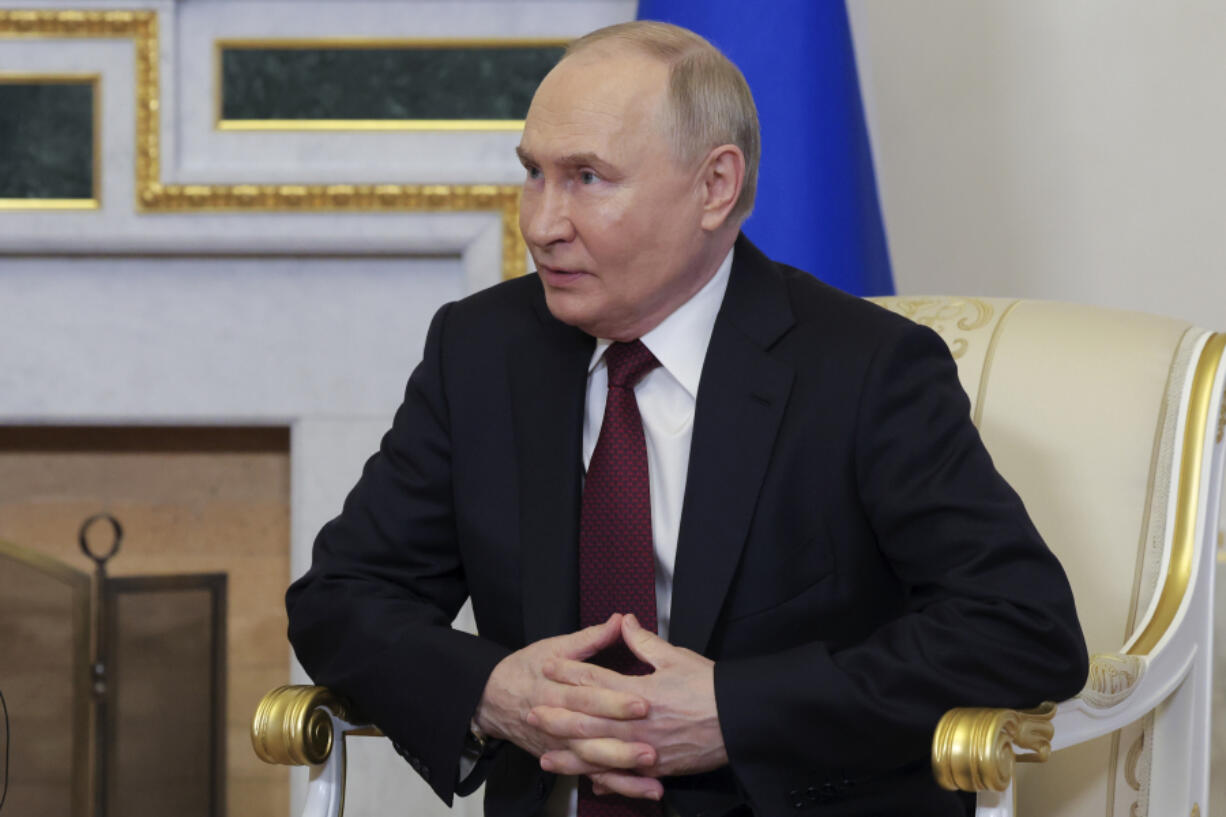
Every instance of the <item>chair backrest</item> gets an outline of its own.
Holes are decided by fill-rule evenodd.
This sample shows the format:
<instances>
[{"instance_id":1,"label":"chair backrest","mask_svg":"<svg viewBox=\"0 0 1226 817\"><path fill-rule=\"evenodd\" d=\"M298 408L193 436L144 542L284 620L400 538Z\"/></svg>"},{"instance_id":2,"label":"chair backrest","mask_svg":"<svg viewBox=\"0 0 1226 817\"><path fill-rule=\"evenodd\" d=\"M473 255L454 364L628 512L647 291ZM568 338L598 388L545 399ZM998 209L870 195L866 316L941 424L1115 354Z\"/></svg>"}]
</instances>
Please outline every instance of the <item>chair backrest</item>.
<instances>
[{"instance_id":1,"label":"chair backrest","mask_svg":"<svg viewBox=\"0 0 1226 817\"><path fill-rule=\"evenodd\" d=\"M1050 302L964 297L889 297L874 301L937 331L949 344L972 405L972 416L999 470L1021 495L1034 522L1069 574L1090 653L1123 653L1132 645L1146 653L1164 625L1157 601L1168 571L1170 530L1182 434L1182 400L1194 378L1209 333L1181 321L1151 315ZM1020 813L1047 815L1145 815L1147 806L1152 717L1134 726L1057 753L1060 761L1018 775Z\"/></svg>"}]
</instances>

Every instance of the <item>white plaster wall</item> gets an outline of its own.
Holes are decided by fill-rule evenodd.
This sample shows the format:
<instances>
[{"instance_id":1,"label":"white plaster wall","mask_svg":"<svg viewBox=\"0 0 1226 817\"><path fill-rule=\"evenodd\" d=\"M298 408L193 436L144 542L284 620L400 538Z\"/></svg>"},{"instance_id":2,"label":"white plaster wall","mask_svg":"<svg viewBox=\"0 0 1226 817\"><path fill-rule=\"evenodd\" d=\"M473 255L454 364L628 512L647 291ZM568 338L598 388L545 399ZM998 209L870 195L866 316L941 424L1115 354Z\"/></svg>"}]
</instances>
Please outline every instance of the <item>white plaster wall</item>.
<instances>
[{"instance_id":1,"label":"white plaster wall","mask_svg":"<svg viewBox=\"0 0 1226 817\"><path fill-rule=\"evenodd\" d=\"M1071 300L1172 314L1212 327L1226 327L1226 28L1226 5L1219 0L927 0L921 4L885 0L848 0L897 287L901 292L962 292Z\"/></svg>"}]
</instances>

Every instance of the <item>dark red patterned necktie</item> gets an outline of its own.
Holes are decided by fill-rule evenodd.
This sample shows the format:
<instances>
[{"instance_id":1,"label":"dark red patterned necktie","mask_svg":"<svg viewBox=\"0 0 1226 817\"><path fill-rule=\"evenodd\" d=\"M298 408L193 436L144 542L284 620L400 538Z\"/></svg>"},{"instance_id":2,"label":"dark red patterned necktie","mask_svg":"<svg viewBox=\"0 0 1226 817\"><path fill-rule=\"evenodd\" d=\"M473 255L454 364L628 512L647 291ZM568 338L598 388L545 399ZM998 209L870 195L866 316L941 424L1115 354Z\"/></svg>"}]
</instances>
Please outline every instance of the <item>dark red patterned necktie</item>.
<instances>
[{"instance_id":1,"label":"dark red patterned necktie","mask_svg":"<svg viewBox=\"0 0 1226 817\"><path fill-rule=\"evenodd\" d=\"M633 389L640 379L659 363L639 339L629 343L613 343L604 353L608 371L608 389L602 427L587 470L581 506L579 560L579 607L582 627L605 622L614 612L634 613L645 630L656 631L655 575L647 455L642 421ZM578 813L580 817L657 817L664 814L662 803L613 795L595 796L588 777L579 780ZM621 642L593 657L592 662L621 673L638 675L650 673L652 667L638 660Z\"/></svg>"}]
</instances>

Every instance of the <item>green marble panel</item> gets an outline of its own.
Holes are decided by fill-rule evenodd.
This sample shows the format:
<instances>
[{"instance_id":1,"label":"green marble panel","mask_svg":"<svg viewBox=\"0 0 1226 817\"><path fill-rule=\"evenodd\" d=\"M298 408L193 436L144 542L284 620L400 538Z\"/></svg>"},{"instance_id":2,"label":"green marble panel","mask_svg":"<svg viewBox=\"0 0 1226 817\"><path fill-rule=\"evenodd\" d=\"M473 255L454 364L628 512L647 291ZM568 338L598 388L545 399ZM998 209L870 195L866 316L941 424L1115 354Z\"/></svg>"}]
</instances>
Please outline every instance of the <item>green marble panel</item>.
<instances>
[{"instance_id":1,"label":"green marble panel","mask_svg":"<svg viewBox=\"0 0 1226 817\"><path fill-rule=\"evenodd\" d=\"M563 54L563 46L527 46L485 47L321 48L222 48L222 118L226 120L513 120L525 117L534 89Z\"/></svg>"},{"instance_id":2,"label":"green marble panel","mask_svg":"<svg viewBox=\"0 0 1226 817\"><path fill-rule=\"evenodd\" d=\"M35 82L0 78L0 199L91 199L94 195L94 85L91 81L69 82Z\"/></svg>"}]
</instances>

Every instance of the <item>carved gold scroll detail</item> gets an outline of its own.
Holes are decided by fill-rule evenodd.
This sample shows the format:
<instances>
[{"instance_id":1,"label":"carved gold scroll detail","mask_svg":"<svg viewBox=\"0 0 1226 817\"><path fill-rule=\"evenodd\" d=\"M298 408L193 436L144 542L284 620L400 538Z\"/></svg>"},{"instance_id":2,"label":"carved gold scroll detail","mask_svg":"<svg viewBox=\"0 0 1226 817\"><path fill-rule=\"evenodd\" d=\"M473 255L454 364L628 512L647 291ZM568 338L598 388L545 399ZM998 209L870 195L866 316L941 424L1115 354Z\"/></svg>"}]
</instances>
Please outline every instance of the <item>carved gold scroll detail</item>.
<instances>
[{"instance_id":1,"label":"carved gold scroll detail","mask_svg":"<svg viewBox=\"0 0 1226 817\"><path fill-rule=\"evenodd\" d=\"M990 322L994 314L994 308L984 300L973 298L907 297L886 298L876 301L881 305L924 326L931 328L945 339L955 359L962 357L969 349L969 341L964 337L955 336L960 332L970 332L984 327Z\"/></svg>"},{"instance_id":2,"label":"carved gold scroll detail","mask_svg":"<svg viewBox=\"0 0 1226 817\"><path fill-rule=\"evenodd\" d=\"M1054 729L1051 720L1056 710L1055 703L1046 702L1037 708L1023 711L993 708L957 708L949 710L941 719L934 734L932 753L933 773L939 785L948 790L977 791L987 790L1004 791L1011 782L1015 762L1045 762L1050 755ZM1015 753L1015 748L1025 750L1022 754Z\"/></svg>"},{"instance_id":3,"label":"carved gold scroll detail","mask_svg":"<svg viewBox=\"0 0 1226 817\"><path fill-rule=\"evenodd\" d=\"M267 763L289 765L317 765L323 763L330 754L335 737L329 711L342 719L348 716L347 708L343 701L324 686L281 686L265 694L258 705L251 727L252 747L259 758Z\"/></svg>"},{"instance_id":4,"label":"carved gold scroll detail","mask_svg":"<svg viewBox=\"0 0 1226 817\"><path fill-rule=\"evenodd\" d=\"M0 10L0 37L91 38L131 38L135 43L136 107L136 209L146 213L236 211L269 212L333 212L378 211L441 212L475 211L498 212L501 218L502 278L518 277L526 272L526 249L518 228L519 186L513 185L322 184L165 184L161 178L159 42L157 13L152 11Z\"/></svg>"},{"instance_id":5,"label":"carved gold scroll detail","mask_svg":"<svg viewBox=\"0 0 1226 817\"><path fill-rule=\"evenodd\" d=\"M1144 673L1146 663L1140 656L1109 653L1093 655L1091 659L1088 680L1078 697L1095 708L1108 708L1121 702L1129 696Z\"/></svg>"}]
</instances>

